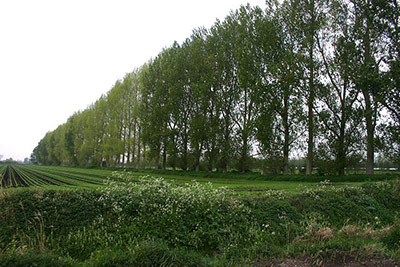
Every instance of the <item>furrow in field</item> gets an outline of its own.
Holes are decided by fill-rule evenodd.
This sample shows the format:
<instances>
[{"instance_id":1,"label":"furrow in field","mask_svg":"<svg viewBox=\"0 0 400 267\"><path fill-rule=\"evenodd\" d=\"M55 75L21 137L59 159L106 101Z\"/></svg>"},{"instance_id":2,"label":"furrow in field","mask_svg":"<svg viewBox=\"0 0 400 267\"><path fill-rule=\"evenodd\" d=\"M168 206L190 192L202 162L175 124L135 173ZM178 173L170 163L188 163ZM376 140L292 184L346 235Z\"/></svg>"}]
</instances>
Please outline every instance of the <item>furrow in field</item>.
<instances>
[{"instance_id":1,"label":"furrow in field","mask_svg":"<svg viewBox=\"0 0 400 267\"><path fill-rule=\"evenodd\" d=\"M76 174L67 172L52 170L47 170L47 172L53 174L63 176L63 177L72 179L80 181L87 183L94 184L102 184L103 178L94 178L90 176L80 176Z\"/></svg>"},{"instance_id":2,"label":"furrow in field","mask_svg":"<svg viewBox=\"0 0 400 267\"><path fill-rule=\"evenodd\" d=\"M28 187L29 185L25 180L20 174L18 170L19 169L14 166L11 166L11 168L13 171L14 175L14 179L17 186L19 186Z\"/></svg>"},{"instance_id":3,"label":"furrow in field","mask_svg":"<svg viewBox=\"0 0 400 267\"><path fill-rule=\"evenodd\" d=\"M46 168L46 170L48 170L66 173L69 174L73 174L80 175L93 178L105 179L110 175L108 174L97 174L93 172L98 172L98 170L86 170L88 171L82 170L79 171L73 170L69 167L36 167L39 168Z\"/></svg>"},{"instance_id":4,"label":"furrow in field","mask_svg":"<svg viewBox=\"0 0 400 267\"><path fill-rule=\"evenodd\" d=\"M1 183L1 187L8 187L9 185L9 166L6 166L3 178Z\"/></svg>"},{"instance_id":5,"label":"furrow in field","mask_svg":"<svg viewBox=\"0 0 400 267\"><path fill-rule=\"evenodd\" d=\"M82 182L82 183L98 185L102 184L102 182L100 181L93 181L93 179L89 178L85 178L73 176L74 175L64 174L65 173L61 174L47 169L35 169L34 171L43 175L46 175L54 178L58 178L65 182L69 181L74 182ZM71 184L69 185L73 185L75 184Z\"/></svg>"},{"instance_id":6,"label":"furrow in field","mask_svg":"<svg viewBox=\"0 0 400 267\"><path fill-rule=\"evenodd\" d=\"M25 169L26 173L36 178L37 179L44 181L47 185L74 185L70 183L54 177L52 177L44 173L39 172L28 169Z\"/></svg>"},{"instance_id":7,"label":"furrow in field","mask_svg":"<svg viewBox=\"0 0 400 267\"><path fill-rule=\"evenodd\" d=\"M29 185L36 186L43 186L47 184L43 181L39 179L36 179L31 176L25 172L22 168L19 168L18 170L21 176L26 180Z\"/></svg>"}]
</instances>

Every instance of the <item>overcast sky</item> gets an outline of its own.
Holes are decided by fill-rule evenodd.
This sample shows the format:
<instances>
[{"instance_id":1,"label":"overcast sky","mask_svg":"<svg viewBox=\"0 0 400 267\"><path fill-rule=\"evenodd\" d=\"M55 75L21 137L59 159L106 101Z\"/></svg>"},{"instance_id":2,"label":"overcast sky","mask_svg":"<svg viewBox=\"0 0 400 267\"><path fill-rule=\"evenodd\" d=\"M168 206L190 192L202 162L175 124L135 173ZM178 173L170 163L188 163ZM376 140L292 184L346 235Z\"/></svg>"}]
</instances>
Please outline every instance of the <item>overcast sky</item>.
<instances>
[{"instance_id":1,"label":"overcast sky","mask_svg":"<svg viewBox=\"0 0 400 267\"><path fill-rule=\"evenodd\" d=\"M238 0L204 0L200 1L182 0L132 1L112 0L107 1L95 0L0 0L0 154L4 158L23 159L30 156L33 149L44 135L66 121L74 112L85 108L111 89L115 81L158 54L163 48L172 44L175 40L180 43L190 36L193 29L203 26L209 28L217 18L222 20L233 10L247 3L265 8L265 0L242 1Z\"/></svg>"}]
</instances>

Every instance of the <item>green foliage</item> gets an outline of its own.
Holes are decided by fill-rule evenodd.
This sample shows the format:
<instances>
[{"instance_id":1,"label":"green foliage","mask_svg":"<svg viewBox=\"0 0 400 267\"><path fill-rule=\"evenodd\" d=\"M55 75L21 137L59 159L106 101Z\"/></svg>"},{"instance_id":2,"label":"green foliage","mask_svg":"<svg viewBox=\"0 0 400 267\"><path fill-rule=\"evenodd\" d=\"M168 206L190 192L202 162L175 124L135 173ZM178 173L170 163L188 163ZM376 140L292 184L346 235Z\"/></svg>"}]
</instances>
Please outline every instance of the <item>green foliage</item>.
<instances>
[{"instance_id":1,"label":"green foliage","mask_svg":"<svg viewBox=\"0 0 400 267\"><path fill-rule=\"evenodd\" d=\"M172 249L163 243L162 242L149 241L143 242L134 247L129 251L107 249L98 251L94 254L86 264L89 266L104 266L102 267L110 266L212 266L212 264L203 256L190 251L179 249Z\"/></svg>"},{"instance_id":2,"label":"green foliage","mask_svg":"<svg viewBox=\"0 0 400 267\"><path fill-rule=\"evenodd\" d=\"M274 191L267 191L262 198L238 199L227 189L215 189L209 185L172 183L160 178L146 177L137 180L132 172L115 172L105 187L94 190L20 190L2 192L0 196L0 250L2 254L0 262L16 261L12 253L19 253L34 263L38 260L27 252L33 251L44 257L51 257L67 264L73 259L75 263L90 266L142 266L193 266L236 265L244 262L253 263L254 259L266 257L294 257L304 254L324 258L337 254L344 255L355 251L369 255L368 251L382 255L386 248L377 246L379 240L395 253L398 239L398 226L394 226L389 233L385 232L388 226L395 224L399 206L399 185L397 181L376 183L354 188L333 188L329 182L322 183L317 187L293 196ZM64 258L48 256L47 252Z\"/></svg>"},{"instance_id":3,"label":"green foliage","mask_svg":"<svg viewBox=\"0 0 400 267\"><path fill-rule=\"evenodd\" d=\"M244 203L251 209L251 213L253 224L261 229L261 231L270 233L270 234L274 233L271 238L277 243L284 244L291 241L295 234L294 232L290 232L291 230L296 231L296 229L288 229L296 224L299 224L302 216L290 202L288 199L279 199L279 196L274 196L264 199L259 199L249 200Z\"/></svg>"},{"instance_id":4,"label":"green foliage","mask_svg":"<svg viewBox=\"0 0 400 267\"><path fill-rule=\"evenodd\" d=\"M11 267L9 266L18 267L36 266L51 267L57 266L62 267L75 266L77 265L70 261L51 254L43 253L39 254L35 253L26 253L28 254L17 255L19 254L6 255L0 256L0 267Z\"/></svg>"},{"instance_id":5,"label":"green foliage","mask_svg":"<svg viewBox=\"0 0 400 267\"><path fill-rule=\"evenodd\" d=\"M110 91L82 112L75 113L66 122L44 136L32 153L32 162L48 165L155 167L159 169L174 168L228 172L235 168L240 172L249 172L255 159L262 158L269 172L289 174L289 152L298 151L303 158L307 157L307 167L304 171L310 176L315 170L321 175L334 173L344 177L347 168L367 162L367 174L374 172L374 158L377 130L381 129L382 149L393 163L398 165L399 151L399 35L399 13L397 1L380 1L314 0L305 2L300 0L269 1L265 10L247 5L231 12L224 20L215 22L209 29L199 28L181 44L175 42L163 50L153 59L116 82ZM391 119L387 122L381 114L384 106Z\"/></svg>"},{"instance_id":6,"label":"green foliage","mask_svg":"<svg viewBox=\"0 0 400 267\"><path fill-rule=\"evenodd\" d=\"M394 250L399 250L400 248L400 227L399 225L395 225L386 235L383 236L381 240L389 249Z\"/></svg>"},{"instance_id":7,"label":"green foliage","mask_svg":"<svg viewBox=\"0 0 400 267\"><path fill-rule=\"evenodd\" d=\"M400 188L400 180L396 180L390 183L385 182L375 183L371 183L363 185L362 188L365 194L375 199L379 203L388 209L395 210L400 210L400 194L399 196Z\"/></svg>"},{"instance_id":8,"label":"green foliage","mask_svg":"<svg viewBox=\"0 0 400 267\"><path fill-rule=\"evenodd\" d=\"M379 200L368 194L368 191L356 187L354 188L325 188L310 190L306 190L306 192L296 197L296 204L300 209L301 213L305 214L310 213L316 213L321 214L332 226L340 227L348 223L361 224L370 224L374 226L382 226L395 221L395 214L385 207L385 203L380 202ZM385 183L386 189L385 194L389 193L393 187L393 184Z\"/></svg>"},{"instance_id":9,"label":"green foliage","mask_svg":"<svg viewBox=\"0 0 400 267\"><path fill-rule=\"evenodd\" d=\"M74 229L78 229L87 225L91 222L102 212L107 212L101 204L96 202L99 195L93 192L81 190L79 191L39 190L37 191L22 191L10 194L8 193L1 193L0 198L0 216L2 225L0 228L0 242L10 243L13 238L21 240L40 229L44 230L40 233L50 237L53 233L63 235Z\"/></svg>"},{"instance_id":10,"label":"green foliage","mask_svg":"<svg viewBox=\"0 0 400 267\"><path fill-rule=\"evenodd\" d=\"M120 178L126 178L126 183L109 182L107 187L101 190L101 201L106 205L106 209L111 209L119 215L119 219L133 225L137 235L148 235L165 240L169 245L190 247L201 249L219 250L224 248L232 242L242 242L246 237L246 233L242 231L249 223L248 218L249 210L239 201L233 201L228 191L221 189L212 189L212 187L193 183L182 186L172 184L160 178L153 178L145 177L135 183L127 173L115 173ZM238 239L232 241L232 236Z\"/></svg>"}]
</instances>

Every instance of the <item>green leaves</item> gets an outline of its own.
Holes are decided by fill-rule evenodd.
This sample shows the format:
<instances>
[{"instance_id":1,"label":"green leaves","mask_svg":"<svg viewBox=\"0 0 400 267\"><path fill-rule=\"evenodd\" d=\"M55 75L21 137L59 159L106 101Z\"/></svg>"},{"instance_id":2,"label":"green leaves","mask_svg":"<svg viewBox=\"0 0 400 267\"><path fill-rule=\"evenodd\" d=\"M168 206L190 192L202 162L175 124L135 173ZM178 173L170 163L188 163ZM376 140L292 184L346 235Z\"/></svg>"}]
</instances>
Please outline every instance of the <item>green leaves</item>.
<instances>
[{"instance_id":1,"label":"green leaves","mask_svg":"<svg viewBox=\"0 0 400 267\"><path fill-rule=\"evenodd\" d=\"M248 5L231 12L223 21L217 21L210 29L202 28L194 30L191 36L181 44L175 42L153 59L116 82L109 92L85 110L70 117L67 122L45 136L34 150L32 159L42 164L67 165L125 166L133 167L154 166L158 168L204 169L226 171L233 169L244 172L250 169L267 167L270 171L289 173L289 158L296 154L300 157L307 157L307 174L313 173L313 162L320 171L325 164L333 167L338 174L342 175L353 159L360 158L367 152L368 173L372 173L375 148L376 126L392 134L385 136L386 142L393 144L394 149L385 149L388 156L398 153L399 100L399 13L396 1L300 0L268 1L266 10ZM378 126L386 122L380 115L385 108L391 117L387 127ZM264 160L265 166L252 164L259 158Z\"/></svg>"}]
</instances>

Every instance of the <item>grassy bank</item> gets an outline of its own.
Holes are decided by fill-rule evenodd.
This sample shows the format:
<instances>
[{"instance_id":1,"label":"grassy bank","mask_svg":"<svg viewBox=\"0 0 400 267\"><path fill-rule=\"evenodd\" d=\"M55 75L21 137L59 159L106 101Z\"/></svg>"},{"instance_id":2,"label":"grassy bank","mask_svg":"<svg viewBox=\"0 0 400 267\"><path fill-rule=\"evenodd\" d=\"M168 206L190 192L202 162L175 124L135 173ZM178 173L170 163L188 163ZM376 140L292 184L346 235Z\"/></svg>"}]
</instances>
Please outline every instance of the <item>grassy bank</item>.
<instances>
[{"instance_id":1,"label":"grassy bank","mask_svg":"<svg viewBox=\"0 0 400 267\"><path fill-rule=\"evenodd\" d=\"M400 182L396 180L389 182L368 183L358 187L334 187L329 183L322 183L317 187L303 188L297 195L275 190L269 190L261 193L256 197L239 197L234 191L200 183L172 183L167 180L151 177L140 178L129 172L113 173L106 185L95 190L52 190L48 189L3 191L0 196L0 266L19 265L23 261L40 263L57 261L59 266L125 266L129 265L160 266L211 266L267 264L272 261L292 259L308 262L335 261L350 259L356 261L368 259L382 259L391 262L400 258L400 235L398 213L400 209Z\"/></svg>"}]
</instances>

